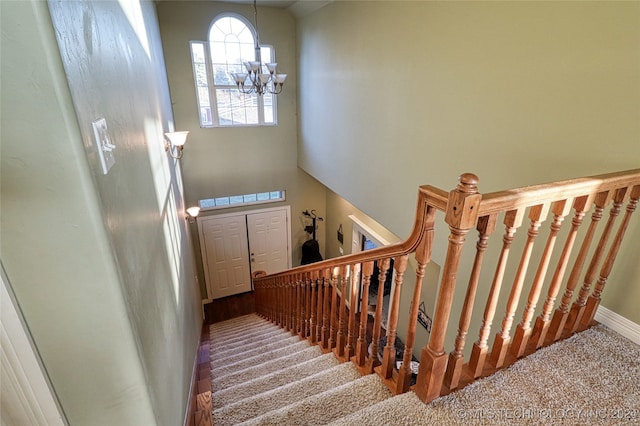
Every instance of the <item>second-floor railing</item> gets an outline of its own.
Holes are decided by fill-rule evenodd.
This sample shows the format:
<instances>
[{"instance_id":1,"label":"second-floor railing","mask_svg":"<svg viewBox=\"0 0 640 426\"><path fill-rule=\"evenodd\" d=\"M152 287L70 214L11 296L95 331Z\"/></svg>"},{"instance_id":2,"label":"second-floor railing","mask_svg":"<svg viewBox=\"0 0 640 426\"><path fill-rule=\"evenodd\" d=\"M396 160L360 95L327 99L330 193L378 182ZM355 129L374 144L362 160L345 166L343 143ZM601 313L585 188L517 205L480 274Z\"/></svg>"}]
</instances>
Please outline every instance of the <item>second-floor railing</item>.
<instances>
[{"instance_id":1,"label":"second-floor railing","mask_svg":"<svg viewBox=\"0 0 640 426\"><path fill-rule=\"evenodd\" d=\"M256 308L259 314L334 353L343 361L352 360L363 374L377 372L395 393L407 392L412 384L411 362L416 338L417 321L426 266L432 261L436 228L443 220L449 228L446 246L441 248L443 259L428 345L421 349L419 369L412 389L424 401L430 401L505 366L545 345L587 328L592 322L610 273L640 196L640 169L484 194L478 192L478 177L463 173L456 188L449 192L430 186L420 186L414 228L404 242L295 268L280 273L254 278ZM415 279L410 280L412 287L402 361L397 369L395 344L400 310L400 298L410 255L416 256ZM368 299L374 265L378 268L380 290L392 263L394 285L390 300L388 323L383 326L383 290L379 291L372 326L368 329ZM474 229L478 232L473 257L465 258L463 253L468 233ZM522 247L519 257L510 256L518 231L526 221L526 231L518 248ZM480 332L471 348L465 348L474 314L482 319L472 327ZM445 350L448 329L456 325L457 331L449 352ZM502 319L491 347L489 339L494 321ZM457 319L451 316L455 299L463 300ZM536 245L544 223L548 226L545 240ZM386 344L379 357L380 333L386 333ZM476 305L478 294L486 295L485 305ZM495 264L484 265L486 259L496 259ZM505 231L496 233L500 220ZM588 225L584 223L589 212L591 216Z\"/></svg>"}]
</instances>

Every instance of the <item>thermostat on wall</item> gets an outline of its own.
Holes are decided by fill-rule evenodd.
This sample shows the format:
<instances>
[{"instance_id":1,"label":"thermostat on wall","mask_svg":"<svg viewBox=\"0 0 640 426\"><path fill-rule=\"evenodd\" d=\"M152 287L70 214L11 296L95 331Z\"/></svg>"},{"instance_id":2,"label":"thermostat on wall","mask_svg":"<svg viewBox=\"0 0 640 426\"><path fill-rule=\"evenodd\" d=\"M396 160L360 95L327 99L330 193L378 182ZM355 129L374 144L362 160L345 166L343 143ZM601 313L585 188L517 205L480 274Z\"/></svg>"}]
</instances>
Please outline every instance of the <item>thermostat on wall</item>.
<instances>
[{"instance_id":1,"label":"thermostat on wall","mask_svg":"<svg viewBox=\"0 0 640 426\"><path fill-rule=\"evenodd\" d=\"M105 117L92 122L94 133L94 140L102 168L103 174L106 175L110 169L115 163L115 159L113 151L115 150L116 146L111 143L109 136Z\"/></svg>"}]
</instances>

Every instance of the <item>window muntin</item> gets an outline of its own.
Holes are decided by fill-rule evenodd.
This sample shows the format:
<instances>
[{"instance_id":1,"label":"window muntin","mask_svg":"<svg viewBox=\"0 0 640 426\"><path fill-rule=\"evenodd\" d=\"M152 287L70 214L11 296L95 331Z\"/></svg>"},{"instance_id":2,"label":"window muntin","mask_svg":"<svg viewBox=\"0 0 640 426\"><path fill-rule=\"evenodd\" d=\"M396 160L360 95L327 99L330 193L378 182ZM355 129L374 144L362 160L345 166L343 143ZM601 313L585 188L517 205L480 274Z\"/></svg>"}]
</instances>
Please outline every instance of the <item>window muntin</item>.
<instances>
[{"instance_id":1,"label":"window muntin","mask_svg":"<svg viewBox=\"0 0 640 426\"><path fill-rule=\"evenodd\" d=\"M215 209L237 207L237 206L269 203L276 202L285 201L285 190L280 190L278 191L273 191L221 197L212 198L199 200L199 205L202 210L211 210Z\"/></svg>"},{"instance_id":2,"label":"window muntin","mask_svg":"<svg viewBox=\"0 0 640 426\"><path fill-rule=\"evenodd\" d=\"M255 41L253 28L243 18L232 15L222 15L214 20L210 28L208 41L191 41L191 49L197 100L201 127L214 127L276 125L277 121L275 95L267 94L260 96L256 94L244 94L238 91L232 74L245 71L244 62L255 60ZM262 63L275 62L275 56L272 45L261 45L260 52ZM268 72L265 68L262 72Z\"/></svg>"}]
</instances>

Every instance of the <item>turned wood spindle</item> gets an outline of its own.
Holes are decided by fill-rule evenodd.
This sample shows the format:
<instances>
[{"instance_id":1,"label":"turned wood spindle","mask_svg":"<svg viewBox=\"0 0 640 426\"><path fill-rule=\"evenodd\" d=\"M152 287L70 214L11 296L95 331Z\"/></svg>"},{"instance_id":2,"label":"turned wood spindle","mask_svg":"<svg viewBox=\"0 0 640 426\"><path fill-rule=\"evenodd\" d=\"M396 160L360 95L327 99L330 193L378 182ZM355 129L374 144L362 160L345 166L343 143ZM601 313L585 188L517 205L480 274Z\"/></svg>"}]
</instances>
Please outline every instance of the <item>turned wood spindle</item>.
<instances>
[{"instance_id":1,"label":"turned wood spindle","mask_svg":"<svg viewBox=\"0 0 640 426\"><path fill-rule=\"evenodd\" d=\"M469 364L473 379L481 376L484 368L488 352L488 340L499 297L500 291L509 257L510 248L517 230L522 224L524 213L524 209L519 209L506 212L504 220L505 229L505 233L503 237L503 245L493 279L484 312L478 340L474 343Z\"/></svg>"},{"instance_id":2,"label":"turned wood spindle","mask_svg":"<svg viewBox=\"0 0 640 426\"><path fill-rule=\"evenodd\" d=\"M549 208L548 204L544 204L531 207L529 215L530 223L530 227L527 234L527 240L523 251L514 282L512 286L500 332L496 335L490 357L490 362L493 367L500 368L504 363L511 339L510 332L520 296L535 241L538 235L541 222L545 220Z\"/></svg>"},{"instance_id":3,"label":"turned wood spindle","mask_svg":"<svg viewBox=\"0 0 640 426\"><path fill-rule=\"evenodd\" d=\"M583 319L578 330L581 331L589 327L594 318L597 309L600 303L601 296L614 263L632 215L636 209L640 198L640 184L632 189L629 202L627 205L625 214L603 265L597 282L592 293L588 298Z\"/></svg>"},{"instance_id":4,"label":"turned wood spindle","mask_svg":"<svg viewBox=\"0 0 640 426\"><path fill-rule=\"evenodd\" d=\"M360 274L361 264L356 264L351 267L349 299L349 311L346 343L345 348L345 355L344 353L345 360L349 360L355 353L355 319L358 294L360 283Z\"/></svg>"},{"instance_id":5,"label":"turned wood spindle","mask_svg":"<svg viewBox=\"0 0 640 426\"><path fill-rule=\"evenodd\" d=\"M337 327L336 320L338 312L337 313L338 305L338 300L337 289L338 283L339 267L335 267L332 272L331 281L331 293L330 322L330 330L328 342L328 349L332 349L336 347Z\"/></svg>"},{"instance_id":6,"label":"turned wood spindle","mask_svg":"<svg viewBox=\"0 0 640 426\"><path fill-rule=\"evenodd\" d=\"M359 321L359 332L356 345L355 356L355 364L361 367L365 364L368 349L366 337L366 332L368 320L368 301L369 297L370 281L373 270L373 261L367 261L362 266L362 287L363 291L362 294Z\"/></svg>"},{"instance_id":7,"label":"turned wood spindle","mask_svg":"<svg viewBox=\"0 0 640 426\"><path fill-rule=\"evenodd\" d=\"M516 357L521 357L524 353L532 332L531 325L542 288L557 238L557 236L565 217L570 211L571 203L566 200L559 200L553 204L552 209L554 216L551 226L551 230L544 249L543 254L538 266L535 277L528 296L527 303L524 310L522 320L516 329L512 345L510 350L512 355Z\"/></svg>"},{"instance_id":8,"label":"turned wood spindle","mask_svg":"<svg viewBox=\"0 0 640 426\"><path fill-rule=\"evenodd\" d=\"M398 394L407 392L410 386L412 377L411 361L412 361L416 335L417 321L426 266L430 262L433 242L433 232L436 210L430 206L426 212L425 219L426 223L424 232L425 236L416 249L415 258L417 263L416 274L416 280L411 303L407 333L402 363L398 371L395 393Z\"/></svg>"},{"instance_id":9,"label":"turned wood spindle","mask_svg":"<svg viewBox=\"0 0 640 426\"><path fill-rule=\"evenodd\" d=\"M394 259L395 283L394 292L390 300L390 308L389 321L386 335L387 339L386 345L384 349L381 370L382 377L386 379L391 378L395 367L396 357L396 353L395 344L399 311L400 295L405 271L407 266L408 256L404 255Z\"/></svg>"},{"instance_id":10,"label":"turned wood spindle","mask_svg":"<svg viewBox=\"0 0 640 426\"><path fill-rule=\"evenodd\" d=\"M338 358L343 358L346 344L346 330L345 330L347 321L346 318L346 295L347 281L350 270L349 264L341 268L340 285L339 315L335 353Z\"/></svg>"},{"instance_id":11,"label":"turned wood spindle","mask_svg":"<svg viewBox=\"0 0 640 426\"><path fill-rule=\"evenodd\" d=\"M388 258L376 260L379 272L378 279L378 291L376 303L376 308L374 316L374 322L372 334L371 355L366 365L367 367L366 371L371 373L381 364L381 360L379 358L379 350L380 334L382 323L382 318L384 298L384 287L388 270L390 266L390 259Z\"/></svg>"},{"instance_id":12,"label":"turned wood spindle","mask_svg":"<svg viewBox=\"0 0 640 426\"><path fill-rule=\"evenodd\" d=\"M477 227L478 235L478 241L476 245L476 253L473 266L468 285L462 312L460 318L457 337L456 337L454 350L450 353L445 378L445 383L450 391L458 387L464 362L463 352L470 324L482 266L484 255L488 246L488 241L490 236L496 228L497 220L497 215L493 214L479 218Z\"/></svg>"},{"instance_id":13,"label":"turned wood spindle","mask_svg":"<svg viewBox=\"0 0 640 426\"><path fill-rule=\"evenodd\" d=\"M593 255L585 276L583 283L577 298L572 307L565 328L571 334L575 333L579 329L585 311L587 299L591 291L592 286L598 273L598 269L603 259L609 239L611 235L616 220L621 210L626 192L628 188L622 188L615 191L613 195L613 204L598 244Z\"/></svg>"}]
</instances>

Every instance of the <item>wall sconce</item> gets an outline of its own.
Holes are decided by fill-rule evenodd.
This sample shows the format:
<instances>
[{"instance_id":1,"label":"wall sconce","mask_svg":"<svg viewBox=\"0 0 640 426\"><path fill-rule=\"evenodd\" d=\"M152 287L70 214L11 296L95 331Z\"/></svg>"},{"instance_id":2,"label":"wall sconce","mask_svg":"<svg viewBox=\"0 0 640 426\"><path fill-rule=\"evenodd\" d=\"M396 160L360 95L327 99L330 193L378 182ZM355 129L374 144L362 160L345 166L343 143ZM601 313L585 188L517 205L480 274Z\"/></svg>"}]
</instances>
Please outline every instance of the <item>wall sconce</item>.
<instances>
[{"instance_id":1,"label":"wall sconce","mask_svg":"<svg viewBox=\"0 0 640 426\"><path fill-rule=\"evenodd\" d=\"M200 207L196 206L194 206L186 209L186 213L187 213L185 217L189 222L190 223L195 223L200 211Z\"/></svg>"},{"instance_id":2,"label":"wall sconce","mask_svg":"<svg viewBox=\"0 0 640 426\"><path fill-rule=\"evenodd\" d=\"M169 153L174 159L179 159L182 157L184 144L185 144L189 131L179 131L177 132L170 132L164 133L166 139L165 142L165 151Z\"/></svg>"}]
</instances>

